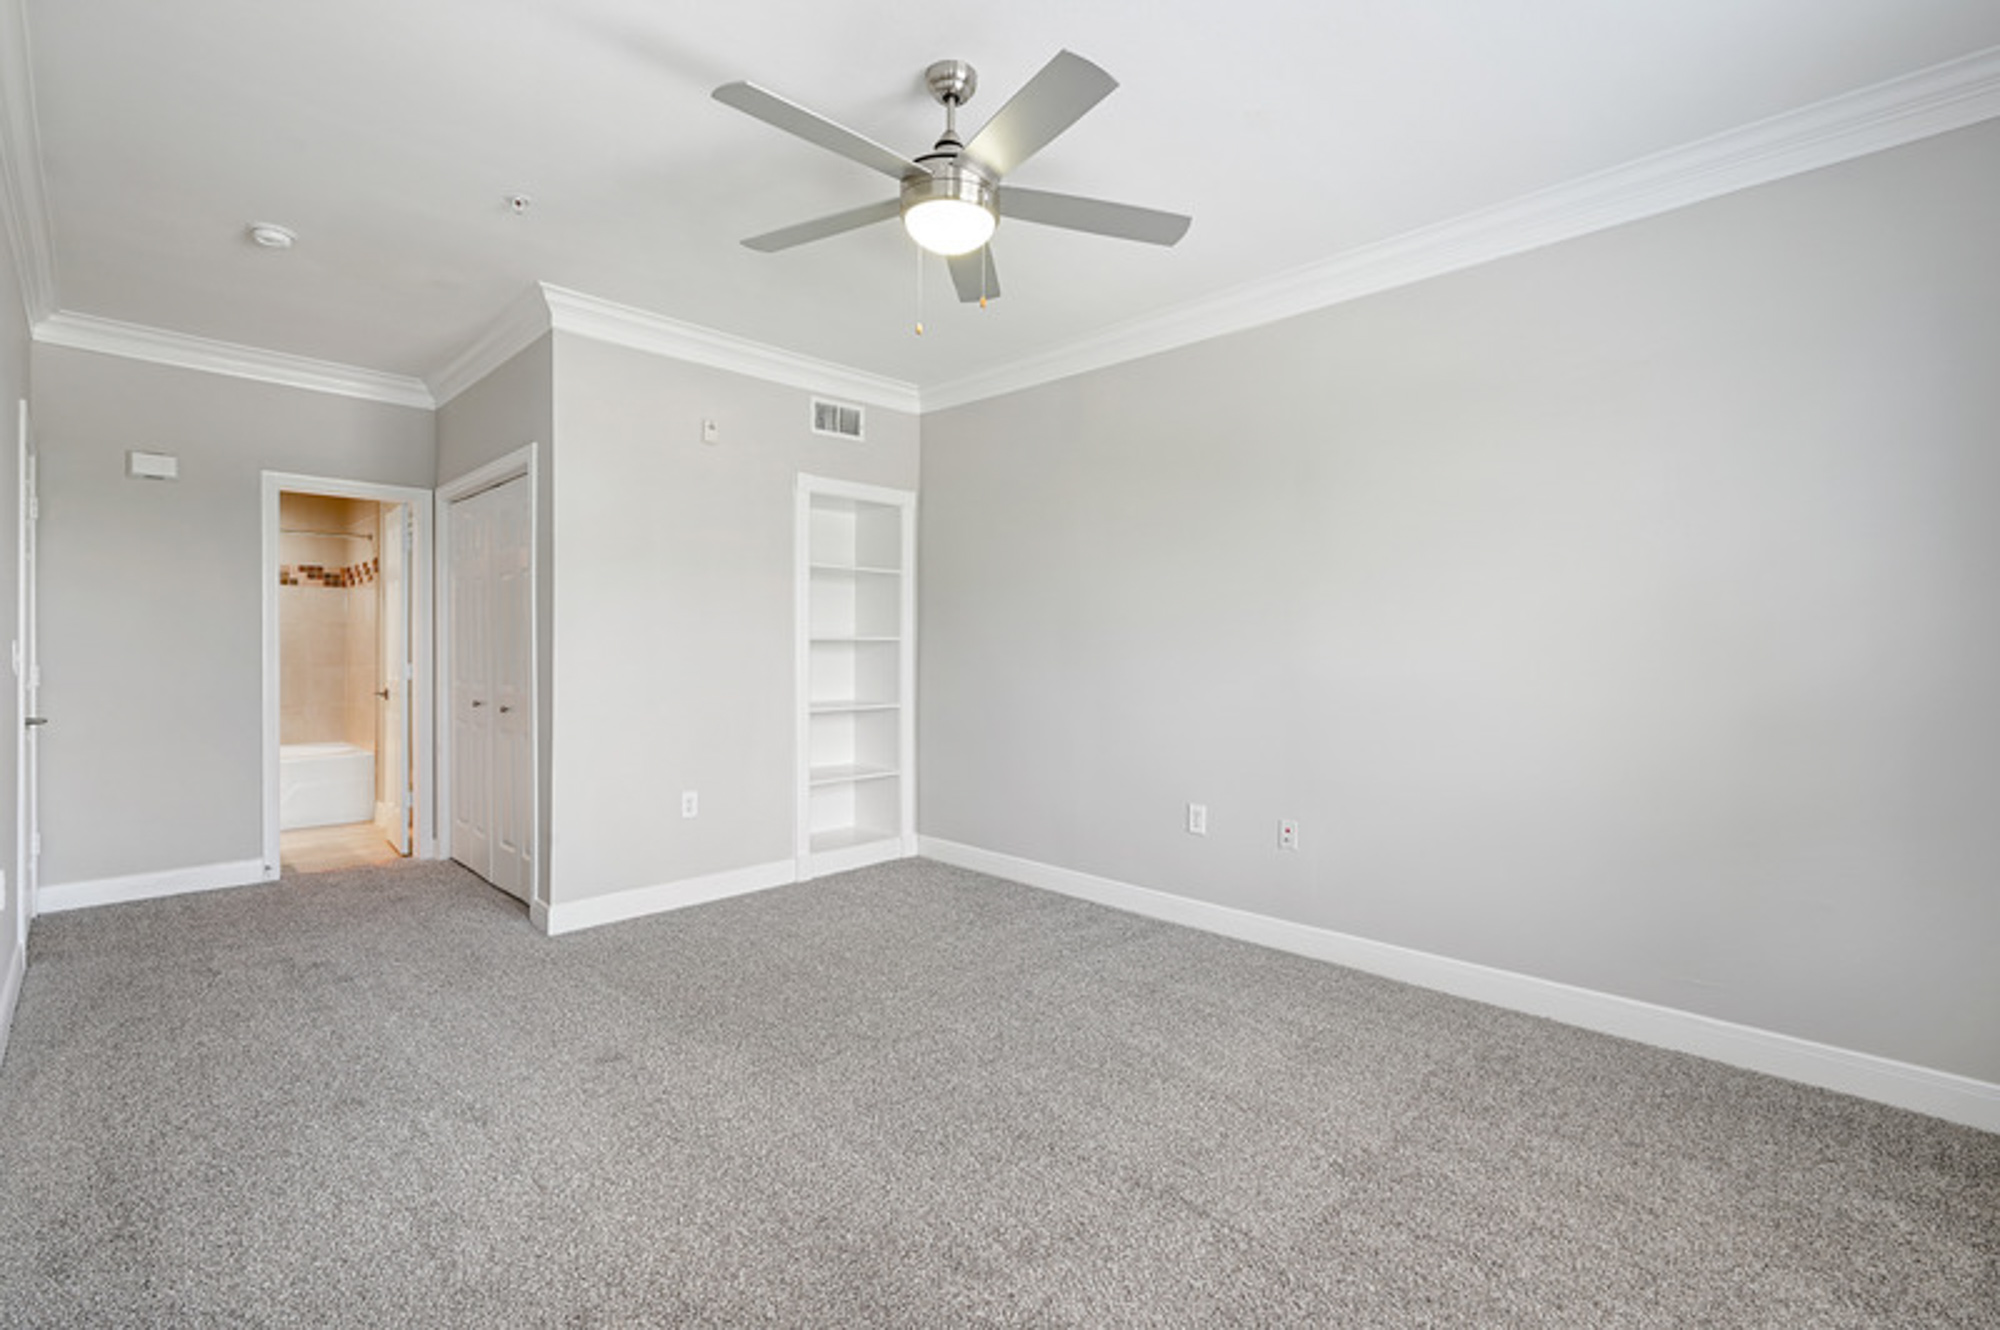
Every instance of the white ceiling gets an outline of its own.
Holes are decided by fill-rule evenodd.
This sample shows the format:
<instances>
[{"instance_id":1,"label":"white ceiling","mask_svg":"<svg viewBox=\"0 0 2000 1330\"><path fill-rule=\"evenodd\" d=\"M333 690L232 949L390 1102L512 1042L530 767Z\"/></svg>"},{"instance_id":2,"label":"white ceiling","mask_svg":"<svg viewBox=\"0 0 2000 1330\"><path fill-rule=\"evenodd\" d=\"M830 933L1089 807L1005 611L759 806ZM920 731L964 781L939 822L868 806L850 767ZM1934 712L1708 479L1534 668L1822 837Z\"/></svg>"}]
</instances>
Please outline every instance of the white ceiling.
<instances>
[{"instance_id":1,"label":"white ceiling","mask_svg":"<svg viewBox=\"0 0 2000 1330\"><path fill-rule=\"evenodd\" d=\"M1990 0L1239 0L900 2L864 0L724 4L645 0L0 0L22 5L60 309L415 377L434 376L538 280L923 387L954 382L1409 232L2000 43L2000 5ZM772 256L742 249L739 238L885 196L894 183L714 103L713 86L750 78L907 154L925 149L941 127L920 75L931 60L962 57L980 70L970 129L1064 46L1104 66L1123 86L1011 180L1193 214L1191 233L1171 251L1004 221L994 246L1006 296L984 312L955 304L941 260L922 269L923 338L913 335L920 263L892 223ZM301 236L292 252L261 251L244 236L250 220L281 222ZM525 216L504 204L513 190L534 196Z\"/></svg>"}]
</instances>

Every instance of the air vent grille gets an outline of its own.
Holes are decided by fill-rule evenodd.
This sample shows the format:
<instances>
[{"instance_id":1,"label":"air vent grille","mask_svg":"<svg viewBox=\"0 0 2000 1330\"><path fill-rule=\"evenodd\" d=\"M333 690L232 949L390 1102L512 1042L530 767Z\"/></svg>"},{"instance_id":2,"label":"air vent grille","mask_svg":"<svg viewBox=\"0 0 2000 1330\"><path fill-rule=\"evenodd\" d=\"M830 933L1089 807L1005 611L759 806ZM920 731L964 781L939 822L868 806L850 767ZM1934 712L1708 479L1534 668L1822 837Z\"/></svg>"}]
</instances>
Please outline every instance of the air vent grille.
<instances>
[{"instance_id":1,"label":"air vent grille","mask_svg":"<svg viewBox=\"0 0 2000 1330\"><path fill-rule=\"evenodd\" d=\"M812 429L815 434L860 441L864 436L863 411L861 407L822 399L813 399L812 404Z\"/></svg>"}]
</instances>

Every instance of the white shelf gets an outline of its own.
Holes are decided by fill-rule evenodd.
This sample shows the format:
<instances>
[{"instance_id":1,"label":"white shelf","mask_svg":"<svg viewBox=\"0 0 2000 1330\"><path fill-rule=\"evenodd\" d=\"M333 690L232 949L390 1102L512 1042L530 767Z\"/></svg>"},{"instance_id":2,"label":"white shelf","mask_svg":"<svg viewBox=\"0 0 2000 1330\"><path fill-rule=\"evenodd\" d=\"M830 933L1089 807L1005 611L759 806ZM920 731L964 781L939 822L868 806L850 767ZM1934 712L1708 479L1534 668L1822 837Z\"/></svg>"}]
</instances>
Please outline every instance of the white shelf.
<instances>
[{"instance_id":1,"label":"white shelf","mask_svg":"<svg viewBox=\"0 0 2000 1330\"><path fill-rule=\"evenodd\" d=\"M797 846L803 878L913 853L914 805L914 601L915 497L912 493L813 477L800 477L797 526L799 741L797 784L799 815Z\"/></svg>"},{"instance_id":2,"label":"white shelf","mask_svg":"<svg viewBox=\"0 0 2000 1330\"><path fill-rule=\"evenodd\" d=\"M810 565L810 570L815 574L847 575L852 574L874 576L901 577L901 570L897 568L866 565L823 562L815 562Z\"/></svg>"},{"instance_id":3,"label":"white shelf","mask_svg":"<svg viewBox=\"0 0 2000 1330\"><path fill-rule=\"evenodd\" d=\"M852 764L817 766L809 769L808 784L815 786L868 781L895 777L898 773L894 769Z\"/></svg>"},{"instance_id":4,"label":"white shelf","mask_svg":"<svg viewBox=\"0 0 2000 1330\"><path fill-rule=\"evenodd\" d=\"M898 833L892 829L861 826L851 826L811 833L810 852L817 854L873 843L898 840Z\"/></svg>"}]
</instances>

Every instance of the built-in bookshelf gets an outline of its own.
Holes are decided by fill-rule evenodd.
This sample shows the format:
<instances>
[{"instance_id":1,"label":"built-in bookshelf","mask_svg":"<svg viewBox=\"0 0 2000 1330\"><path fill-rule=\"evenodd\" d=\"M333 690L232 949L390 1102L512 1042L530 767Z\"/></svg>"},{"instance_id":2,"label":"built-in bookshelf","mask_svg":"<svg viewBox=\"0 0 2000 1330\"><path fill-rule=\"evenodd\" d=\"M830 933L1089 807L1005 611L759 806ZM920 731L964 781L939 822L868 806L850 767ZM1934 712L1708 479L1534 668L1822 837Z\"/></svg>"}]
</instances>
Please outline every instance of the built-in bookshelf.
<instances>
[{"instance_id":1,"label":"built-in bookshelf","mask_svg":"<svg viewBox=\"0 0 2000 1330\"><path fill-rule=\"evenodd\" d=\"M799 722L798 853L800 877L812 877L914 853L914 493L802 475L799 481L797 530Z\"/></svg>"}]
</instances>

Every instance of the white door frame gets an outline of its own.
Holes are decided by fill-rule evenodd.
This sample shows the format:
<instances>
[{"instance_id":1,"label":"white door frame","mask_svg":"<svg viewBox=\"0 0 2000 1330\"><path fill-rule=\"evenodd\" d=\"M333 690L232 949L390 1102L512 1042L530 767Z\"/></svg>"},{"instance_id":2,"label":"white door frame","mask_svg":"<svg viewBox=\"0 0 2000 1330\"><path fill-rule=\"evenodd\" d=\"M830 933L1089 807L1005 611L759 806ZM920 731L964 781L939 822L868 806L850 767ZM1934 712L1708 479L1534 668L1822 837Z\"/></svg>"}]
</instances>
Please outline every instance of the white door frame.
<instances>
[{"instance_id":1,"label":"white door frame","mask_svg":"<svg viewBox=\"0 0 2000 1330\"><path fill-rule=\"evenodd\" d=\"M18 403L18 498L17 557L17 621L12 663L17 679L17 769L16 850L13 885L16 907L16 936L10 943L17 953L24 955L30 921L37 912L39 816L37 781L37 736L32 726L42 723L33 715L40 681L36 643L38 539L34 531L38 518L37 480L29 402L24 398Z\"/></svg>"},{"instance_id":2,"label":"white door frame","mask_svg":"<svg viewBox=\"0 0 2000 1330\"><path fill-rule=\"evenodd\" d=\"M453 627L447 586L453 504L515 479L525 477L528 488L530 573L529 610L529 707L531 818L529 833L530 867L530 915L536 926L545 928L548 910L544 884L547 877L541 831L542 815L540 697L540 651L541 633L539 591L544 572L540 558L539 447L533 441L437 488L435 548L445 554L435 563L437 679L450 680ZM437 726L438 763L436 769L437 857L450 858L451 767L450 724Z\"/></svg>"},{"instance_id":3,"label":"white door frame","mask_svg":"<svg viewBox=\"0 0 2000 1330\"><path fill-rule=\"evenodd\" d=\"M406 505L412 527L410 589L414 677L410 691L416 783L417 834L413 852L417 858L437 858L434 675L432 642L433 494L427 489L265 470L262 474L262 551L259 570L261 580L263 684L263 874L267 882L279 878L281 849L279 759L281 735L279 590L277 572L280 562L280 493L295 492Z\"/></svg>"},{"instance_id":4,"label":"white door frame","mask_svg":"<svg viewBox=\"0 0 2000 1330\"><path fill-rule=\"evenodd\" d=\"M376 653L386 691L386 712L377 716L375 825L400 854L408 857L414 849L413 730L414 711L412 695L415 646L410 556L414 546L414 524L406 505L378 506L380 539L377 554L384 614L378 622ZM385 802L380 796L388 780L393 780L392 797ZM385 773L383 757L394 758ZM392 574L395 580L395 595L390 595Z\"/></svg>"}]
</instances>

